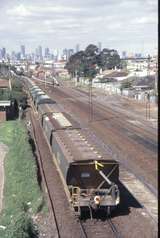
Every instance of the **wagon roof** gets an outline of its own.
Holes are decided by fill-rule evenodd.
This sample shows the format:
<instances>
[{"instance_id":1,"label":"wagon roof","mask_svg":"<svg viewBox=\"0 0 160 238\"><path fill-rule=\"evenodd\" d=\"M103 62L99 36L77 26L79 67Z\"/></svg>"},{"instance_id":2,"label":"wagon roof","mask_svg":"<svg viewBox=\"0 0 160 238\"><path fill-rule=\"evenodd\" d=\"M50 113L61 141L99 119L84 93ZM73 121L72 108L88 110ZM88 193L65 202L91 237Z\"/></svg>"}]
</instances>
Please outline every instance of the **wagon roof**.
<instances>
[{"instance_id":1,"label":"wagon roof","mask_svg":"<svg viewBox=\"0 0 160 238\"><path fill-rule=\"evenodd\" d=\"M66 150L66 154L69 154L66 157L69 163L73 163L75 162L80 163L78 162L82 161L86 163L86 161L90 162L95 160L108 162L111 161L113 162L112 158L109 156L107 156L107 157L101 154L100 153L94 146L90 144L86 138L82 135L81 130L69 130L65 131L58 131L54 133L56 134L55 136L59 138L61 142L61 146Z\"/></svg>"},{"instance_id":2,"label":"wagon roof","mask_svg":"<svg viewBox=\"0 0 160 238\"><path fill-rule=\"evenodd\" d=\"M70 117L69 114L68 114L64 112L59 112L59 111L57 112L53 112L47 113L47 115L49 118L53 126L54 130L59 130L68 129L79 128L79 124Z\"/></svg>"},{"instance_id":3,"label":"wagon roof","mask_svg":"<svg viewBox=\"0 0 160 238\"><path fill-rule=\"evenodd\" d=\"M49 115L53 112L59 112L60 110L56 102L54 100L53 103L49 104L42 104L39 106L39 110L42 115L44 114Z\"/></svg>"},{"instance_id":4,"label":"wagon roof","mask_svg":"<svg viewBox=\"0 0 160 238\"><path fill-rule=\"evenodd\" d=\"M40 88L36 85L34 86L33 86L29 88L30 90L30 91Z\"/></svg>"},{"instance_id":5,"label":"wagon roof","mask_svg":"<svg viewBox=\"0 0 160 238\"><path fill-rule=\"evenodd\" d=\"M39 88L35 88L31 90L31 93L33 93L41 91L43 91Z\"/></svg>"}]
</instances>

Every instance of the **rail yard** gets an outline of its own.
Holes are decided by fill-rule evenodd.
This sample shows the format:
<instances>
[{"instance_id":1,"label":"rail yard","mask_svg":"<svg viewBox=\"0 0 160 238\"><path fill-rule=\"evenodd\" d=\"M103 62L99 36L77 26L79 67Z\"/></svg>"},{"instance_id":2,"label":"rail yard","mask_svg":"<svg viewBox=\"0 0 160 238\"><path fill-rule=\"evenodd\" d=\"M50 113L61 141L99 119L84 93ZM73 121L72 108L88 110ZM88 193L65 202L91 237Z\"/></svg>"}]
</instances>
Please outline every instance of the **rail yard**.
<instances>
[{"instance_id":1,"label":"rail yard","mask_svg":"<svg viewBox=\"0 0 160 238\"><path fill-rule=\"evenodd\" d=\"M156 121L146 121L142 105L138 107L133 103L124 99L119 99L118 103L114 102L112 98L93 92L92 106L90 104L87 91L71 88L64 84L59 87L53 87L45 85L35 80L34 82L26 77L22 77L25 87L28 92L29 98L28 102L31 107L27 110L26 114L28 119L32 123L29 127L30 132L35 141L38 155L38 159L45 188L52 213L53 221L53 232L56 237L75 237L75 232L77 237L156 237L157 229L157 136ZM135 114L135 108L140 111Z\"/></svg>"}]
</instances>

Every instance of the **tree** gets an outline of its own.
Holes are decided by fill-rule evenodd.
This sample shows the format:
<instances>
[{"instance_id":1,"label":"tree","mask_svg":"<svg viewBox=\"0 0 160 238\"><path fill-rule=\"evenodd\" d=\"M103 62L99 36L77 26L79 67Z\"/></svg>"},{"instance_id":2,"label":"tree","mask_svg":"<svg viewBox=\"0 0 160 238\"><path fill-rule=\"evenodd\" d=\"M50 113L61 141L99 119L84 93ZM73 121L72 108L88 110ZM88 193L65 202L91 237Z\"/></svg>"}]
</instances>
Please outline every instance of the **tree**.
<instances>
[{"instance_id":1,"label":"tree","mask_svg":"<svg viewBox=\"0 0 160 238\"><path fill-rule=\"evenodd\" d=\"M120 65L120 56L118 54L116 50L112 49L112 50L105 48L104 48L97 57L97 60L98 66L102 68L102 70L108 69L112 69L116 67L119 67Z\"/></svg>"},{"instance_id":2,"label":"tree","mask_svg":"<svg viewBox=\"0 0 160 238\"><path fill-rule=\"evenodd\" d=\"M95 45L92 44L88 45L84 51L82 51L78 52L70 57L69 60L66 65L66 68L73 78L74 77L76 76L78 78L82 76L90 79L94 78L97 73L99 68L102 68L103 70L107 69L111 69L115 67L115 66L119 67L120 65L120 58L116 50L112 49L110 50L105 48L102 52L98 53L98 47Z\"/></svg>"},{"instance_id":3,"label":"tree","mask_svg":"<svg viewBox=\"0 0 160 238\"><path fill-rule=\"evenodd\" d=\"M80 51L70 57L69 60L66 65L66 68L72 76L73 77L75 77L78 73L79 77L83 71L83 66L84 56L85 58L84 53L84 51Z\"/></svg>"},{"instance_id":4,"label":"tree","mask_svg":"<svg viewBox=\"0 0 160 238\"><path fill-rule=\"evenodd\" d=\"M97 73L97 60L98 50L97 46L96 46L92 44L91 43L88 47L87 46L85 50L84 54L85 52L84 68L84 76L90 78L88 79L92 79Z\"/></svg>"}]
</instances>

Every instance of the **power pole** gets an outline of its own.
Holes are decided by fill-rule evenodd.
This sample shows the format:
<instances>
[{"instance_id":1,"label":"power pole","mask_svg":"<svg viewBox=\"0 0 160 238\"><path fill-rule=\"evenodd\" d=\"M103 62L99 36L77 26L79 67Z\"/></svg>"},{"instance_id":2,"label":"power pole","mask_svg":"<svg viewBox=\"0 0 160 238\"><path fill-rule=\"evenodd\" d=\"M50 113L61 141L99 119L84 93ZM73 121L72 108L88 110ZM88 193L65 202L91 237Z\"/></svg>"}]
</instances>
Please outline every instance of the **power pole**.
<instances>
[{"instance_id":1,"label":"power pole","mask_svg":"<svg viewBox=\"0 0 160 238\"><path fill-rule=\"evenodd\" d=\"M12 90L11 79L10 75L11 77L10 72L10 60L8 60L9 65L8 66L8 74L9 80L9 84L10 92Z\"/></svg>"},{"instance_id":2,"label":"power pole","mask_svg":"<svg viewBox=\"0 0 160 238\"><path fill-rule=\"evenodd\" d=\"M146 120L149 119L150 119L150 93L148 93L146 92L147 99L146 102Z\"/></svg>"},{"instance_id":3,"label":"power pole","mask_svg":"<svg viewBox=\"0 0 160 238\"><path fill-rule=\"evenodd\" d=\"M45 89L46 87L46 71L45 73L45 77L44 75L45 83Z\"/></svg>"},{"instance_id":4,"label":"power pole","mask_svg":"<svg viewBox=\"0 0 160 238\"><path fill-rule=\"evenodd\" d=\"M148 78L150 75L150 55L148 55L148 60L147 73Z\"/></svg>"},{"instance_id":5,"label":"power pole","mask_svg":"<svg viewBox=\"0 0 160 238\"><path fill-rule=\"evenodd\" d=\"M92 96L92 79L89 79L89 122L91 122L93 118L93 109Z\"/></svg>"},{"instance_id":6,"label":"power pole","mask_svg":"<svg viewBox=\"0 0 160 238\"><path fill-rule=\"evenodd\" d=\"M53 76L53 90L54 88L54 81L55 81Z\"/></svg>"},{"instance_id":7,"label":"power pole","mask_svg":"<svg viewBox=\"0 0 160 238\"><path fill-rule=\"evenodd\" d=\"M157 88L158 84L157 86L158 82L158 64L156 60L156 66L155 79L155 95L157 95L157 90L158 86Z\"/></svg>"}]
</instances>

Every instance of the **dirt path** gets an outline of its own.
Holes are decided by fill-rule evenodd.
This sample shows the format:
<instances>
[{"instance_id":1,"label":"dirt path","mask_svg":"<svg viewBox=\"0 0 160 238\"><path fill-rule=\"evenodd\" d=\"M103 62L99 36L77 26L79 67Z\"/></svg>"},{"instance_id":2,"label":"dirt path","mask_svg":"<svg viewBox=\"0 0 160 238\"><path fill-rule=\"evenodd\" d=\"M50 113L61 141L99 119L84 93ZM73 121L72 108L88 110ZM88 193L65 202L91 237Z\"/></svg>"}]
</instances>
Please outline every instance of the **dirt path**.
<instances>
[{"instance_id":1,"label":"dirt path","mask_svg":"<svg viewBox=\"0 0 160 238\"><path fill-rule=\"evenodd\" d=\"M3 194L4 180L4 160L5 156L8 151L8 147L2 143L0 141L0 213L2 209Z\"/></svg>"}]
</instances>

